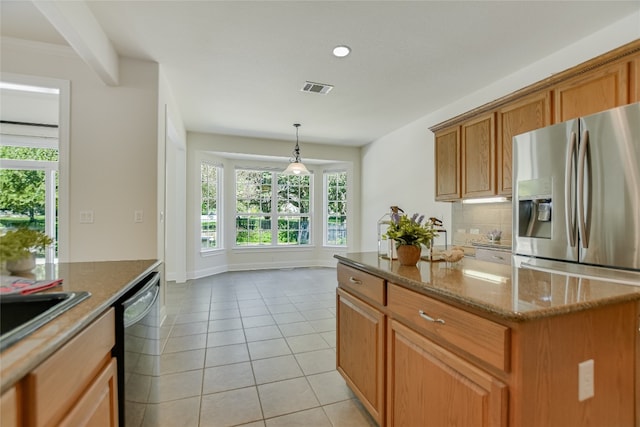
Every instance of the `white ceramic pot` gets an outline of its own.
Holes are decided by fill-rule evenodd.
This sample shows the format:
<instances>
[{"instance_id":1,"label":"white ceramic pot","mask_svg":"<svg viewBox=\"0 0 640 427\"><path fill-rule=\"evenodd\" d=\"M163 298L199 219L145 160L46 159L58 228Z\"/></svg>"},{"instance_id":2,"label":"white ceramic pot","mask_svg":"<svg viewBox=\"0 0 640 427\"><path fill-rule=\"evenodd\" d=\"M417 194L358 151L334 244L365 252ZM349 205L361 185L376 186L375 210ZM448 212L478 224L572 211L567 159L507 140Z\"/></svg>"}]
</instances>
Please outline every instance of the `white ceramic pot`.
<instances>
[{"instance_id":1,"label":"white ceramic pot","mask_svg":"<svg viewBox=\"0 0 640 427\"><path fill-rule=\"evenodd\" d=\"M24 258L19 259L15 260L6 260L6 268L10 273L15 274L29 272L34 269L36 264L36 260L35 253L31 253L30 255Z\"/></svg>"}]
</instances>

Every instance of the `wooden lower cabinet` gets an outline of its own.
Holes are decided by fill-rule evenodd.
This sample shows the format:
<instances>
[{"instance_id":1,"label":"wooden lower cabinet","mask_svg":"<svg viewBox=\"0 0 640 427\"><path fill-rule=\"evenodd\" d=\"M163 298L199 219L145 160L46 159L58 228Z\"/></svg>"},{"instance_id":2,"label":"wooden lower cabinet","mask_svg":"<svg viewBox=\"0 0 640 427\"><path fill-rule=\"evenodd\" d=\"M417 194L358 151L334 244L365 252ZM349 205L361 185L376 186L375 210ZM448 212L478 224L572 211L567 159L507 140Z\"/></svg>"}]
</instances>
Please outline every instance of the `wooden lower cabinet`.
<instances>
[{"instance_id":1,"label":"wooden lower cabinet","mask_svg":"<svg viewBox=\"0 0 640 427\"><path fill-rule=\"evenodd\" d=\"M21 416L21 408L19 402L19 395L18 386L15 386L3 393L0 399L0 427L16 427L22 425Z\"/></svg>"},{"instance_id":2,"label":"wooden lower cabinet","mask_svg":"<svg viewBox=\"0 0 640 427\"><path fill-rule=\"evenodd\" d=\"M373 274L370 278L352 272L342 277L337 293L337 366L348 385L381 427L503 426L522 427L557 426L604 427L640 427L640 341L638 334L640 303L636 300L613 302L572 311L536 316L518 321L505 319L479 309L473 309L414 290L409 286L382 280L386 297L381 304L365 298L366 294L344 289L345 278L353 278L375 289L380 285ZM580 389L579 369L585 364L593 366L593 396L584 396ZM521 286L525 275L531 283L545 284L544 277L538 277L527 270L520 277ZM598 292L599 286L584 279L580 284L583 292ZM570 285L562 282L562 290Z\"/></svg>"},{"instance_id":3,"label":"wooden lower cabinet","mask_svg":"<svg viewBox=\"0 0 640 427\"><path fill-rule=\"evenodd\" d=\"M338 288L337 293L337 369L349 386L379 425L383 425L385 409L384 404L385 315L379 310L348 293Z\"/></svg>"},{"instance_id":4,"label":"wooden lower cabinet","mask_svg":"<svg viewBox=\"0 0 640 427\"><path fill-rule=\"evenodd\" d=\"M116 359L112 358L111 360L98 376L93 383L59 425L59 427L78 427L82 426L109 427L113 427L118 426L117 383L117 372Z\"/></svg>"},{"instance_id":5,"label":"wooden lower cabinet","mask_svg":"<svg viewBox=\"0 0 640 427\"><path fill-rule=\"evenodd\" d=\"M115 343L115 317L113 309L109 309L33 370L21 381L25 419L23 425L27 427L71 426L114 427L118 425L117 379L117 360L111 356L111 350Z\"/></svg>"},{"instance_id":6,"label":"wooden lower cabinet","mask_svg":"<svg viewBox=\"0 0 640 427\"><path fill-rule=\"evenodd\" d=\"M508 390L507 386L487 373L465 361L445 349L394 320L390 320L388 325L387 398L387 425L399 427L427 426L507 426Z\"/></svg>"}]
</instances>

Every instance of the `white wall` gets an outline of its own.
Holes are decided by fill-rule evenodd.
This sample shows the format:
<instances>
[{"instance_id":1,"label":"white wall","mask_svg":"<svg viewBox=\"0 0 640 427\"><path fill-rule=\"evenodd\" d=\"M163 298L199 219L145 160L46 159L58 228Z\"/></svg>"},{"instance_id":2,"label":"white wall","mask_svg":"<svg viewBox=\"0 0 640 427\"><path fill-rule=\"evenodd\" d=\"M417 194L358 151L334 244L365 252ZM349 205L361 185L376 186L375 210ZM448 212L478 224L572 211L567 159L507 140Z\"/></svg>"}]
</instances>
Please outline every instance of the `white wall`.
<instances>
[{"instance_id":1,"label":"white wall","mask_svg":"<svg viewBox=\"0 0 640 427\"><path fill-rule=\"evenodd\" d=\"M322 165L316 165L305 162L308 168L314 172L313 199L315 215L312 222L313 243L311 247L255 248L234 248L235 230L235 167L275 167L283 170L287 165L286 160L278 163L241 159L232 159L230 155L212 154L213 152L283 157L288 157L293 147L292 141L283 141L198 133L187 133L188 176L187 181L187 261L188 278L195 278L230 270L273 268L285 268L301 266L335 266L334 254L359 250L360 235L357 225L360 214L358 194L360 190L360 148L301 143L302 159L317 159L327 161ZM200 253L200 213L199 209L200 187L200 163L204 158L223 165L222 216L223 250ZM348 174L348 224L357 224L349 229L349 248L323 247L322 234L323 176L323 171L327 169L333 170L338 167L346 169Z\"/></svg>"},{"instance_id":2,"label":"white wall","mask_svg":"<svg viewBox=\"0 0 640 427\"><path fill-rule=\"evenodd\" d=\"M377 140L363 148L362 162L361 227L361 251L377 251L377 221L393 205L401 206L407 213L419 212L429 216L443 217L445 228L451 231L451 204L435 202L434 147L434 137L429 127L482 105L576 65L640 38L640 11L548 57L544 58L517 72L403 127ZM452 233L447 236L450 243Z\"/></svg>"},{"instance_id":3,"label":"white wall","mask_svg":"<svg viewBox=\"0 0 640 427\"><path fill-rule=\"evenodd\" d=\"M158 234L158 258L164 260L165 276L167 280L176 281L180 283L186 280L186 146L186 132L181 114L176 107L176 103L162 66L160 66L160 80L158 114L159 119L158 128L159 137L158 144L158 217L159 221Z\"/></svg>"},{"instance_id":4,"label":"white wall","mask_svg":"<svg viewBox=\"0 0 640 427\"><path fill-rule=\"evenodd\" d=\"M388 212L391 205L399 206L408 214L419 213L429 217L436 217L443 220L445 227L452 222L450 204L434 202L435 194L435 180L433 154L433 139L429 134L427 121L422 119L393 132L363 148L362 163L362 188L361 201L362 209L361 248L364 252L377 250L377 221ZM436 244L444 244L444 237L436 239Z\"/></svg>"},{"instance_id":5,"label":"white wall","mask_svg":"<svg viewBox=\"0 0 640 427\"><path fill-rule=\"evenodd\" d=\"M69 231L68 253L63 255L60 261L75 261L153 259L157 257L158 131L158 63L121 58L120 67L120 86L107 87L70 48L8 39L1 39L0 66L2 72L40 76L68 80L71 86L71 108L68 211ZM93 224L79 224L79 212L93 209L94 219ZM144 212L143 223L134 223L134 213L137 209Z\"/></svg>"}]
</instances>

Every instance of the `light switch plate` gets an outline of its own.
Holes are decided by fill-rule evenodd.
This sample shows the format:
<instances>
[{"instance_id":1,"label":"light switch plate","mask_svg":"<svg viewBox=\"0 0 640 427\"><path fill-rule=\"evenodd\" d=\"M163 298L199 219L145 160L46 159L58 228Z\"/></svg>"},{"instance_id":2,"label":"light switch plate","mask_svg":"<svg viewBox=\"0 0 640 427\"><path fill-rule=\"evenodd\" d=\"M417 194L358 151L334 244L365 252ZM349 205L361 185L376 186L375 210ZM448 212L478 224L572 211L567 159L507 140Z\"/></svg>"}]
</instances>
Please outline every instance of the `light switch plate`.
<instances>
[{"instance_id":1,"label":"light switch plate","mask_svg":"<svg viewBox=\"0 0 640 427\"><path fill-rule=\"evenodd\" d=\"M578 367L579 371L578 398L579 401L583 401L590 398L594 397L594 361L595 360L592 359L579 363Z\"/></svg>"},{"instance_id":2,"label":"light switch plate","mask_svg":"<svg viewBox=\"0 0 640 427\"><path fill-rule=\"evenodd\" d=\"M92 223L94 222L94 218L93 211L91 210L87 210L83 211L80 211L80 223Z\"/></svg>"}]
</instances>

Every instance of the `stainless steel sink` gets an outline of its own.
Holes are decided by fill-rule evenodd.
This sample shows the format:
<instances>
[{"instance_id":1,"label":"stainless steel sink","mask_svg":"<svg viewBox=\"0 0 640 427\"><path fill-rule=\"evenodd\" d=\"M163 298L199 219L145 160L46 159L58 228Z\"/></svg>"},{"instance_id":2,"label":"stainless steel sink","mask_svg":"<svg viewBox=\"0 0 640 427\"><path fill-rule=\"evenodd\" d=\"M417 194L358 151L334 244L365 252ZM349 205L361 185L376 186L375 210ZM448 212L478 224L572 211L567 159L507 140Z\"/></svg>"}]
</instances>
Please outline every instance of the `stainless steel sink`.
<instances>
[{"instance_id":1,"label":"stainless steel sink","mask_svg":"<svg viewBox=\"0 0 640 427\"><path fill-rule=\"evenodd\" d=\"M90 292L60 292L56 293L49 293L25 295L8 295L0 297L0 352L16 343L61 314L90 296Z\"/></svg>"}]
</instances>

